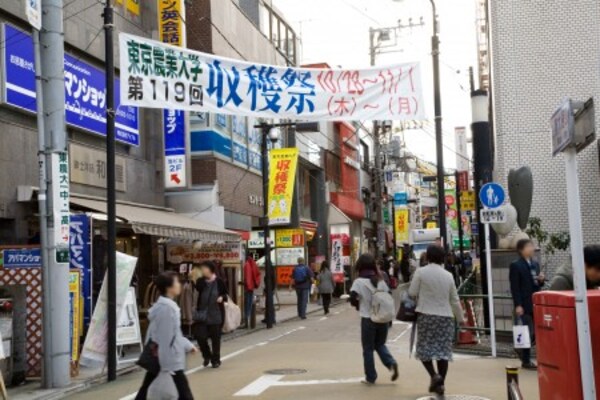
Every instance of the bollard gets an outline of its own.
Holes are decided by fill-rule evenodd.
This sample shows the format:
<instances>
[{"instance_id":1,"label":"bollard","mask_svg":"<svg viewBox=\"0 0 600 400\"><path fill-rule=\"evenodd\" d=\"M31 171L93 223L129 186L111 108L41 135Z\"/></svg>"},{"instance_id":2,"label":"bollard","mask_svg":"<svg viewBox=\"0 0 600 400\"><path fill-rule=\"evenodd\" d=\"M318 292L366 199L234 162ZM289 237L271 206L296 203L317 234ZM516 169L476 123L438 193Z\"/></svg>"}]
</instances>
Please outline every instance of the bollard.
<instances>
[{"instance_id":1,"label":"bollard","mask_svg":"<svg viewBox=\"0 0 600 400\"><path fill-rule=\"evenodd\" d=\"M520 393L515 399L511 388L513 381L518 389L519 377L519 367L508 366L505 368L506 374L506 380L508 400L520 400Z\"/></svg>"}]
</instances>

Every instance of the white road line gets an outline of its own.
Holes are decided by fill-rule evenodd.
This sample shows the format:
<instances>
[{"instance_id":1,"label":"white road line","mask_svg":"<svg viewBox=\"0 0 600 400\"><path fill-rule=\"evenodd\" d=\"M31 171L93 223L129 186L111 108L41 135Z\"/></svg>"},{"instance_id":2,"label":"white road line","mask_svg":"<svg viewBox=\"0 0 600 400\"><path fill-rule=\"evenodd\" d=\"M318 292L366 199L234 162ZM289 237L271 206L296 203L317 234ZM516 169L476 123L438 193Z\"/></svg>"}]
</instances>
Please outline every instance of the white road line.
<instances>
[{"instance_id":1,"label":"white road line","mask_svg":"<svg viewBox=\"0 0 600 400\"><path fill-rule=\"evenodd\" d=\"M394 343L397 342L399 340L408 332L412 329L412 324L409 324L407 328L403 331L395 338L390 342Z\"/></svg>"},{"instance_id":2,"label":"white road line","mask_svg":"<svg viewBox=\"0 0 600 400\"><path fill-rule=\"evenodd\" d=\"M305 330L305 326L301 326L269 339L265 342L262 342L248 346L222 357L222 362L236 357L258 347L266 345L270 342L272 342L287 336L301 330ZM190 375L205 369L207 367L201 366L189 369L185 373L186 375ZM136 392L120 398L119 400L133 400L137 394Z\"/></svg>"},{"instance_id":3,"label":"white road line","mask_svg":"<svg viewBox=\"0 0 600 400\"><path fill-rule=\"evenodd\" d=\"M327 317L323 317L318 320L320 321L324 321L328 319Z\"/></svg>"},{"instance_id":4,"label":"white road line","mask_svg":"<svg viewBox=\"0 0 600 400\"><path fill-rule=\"evenodd\" d=\"M296 380L286 381L282 381L283 375L263 375L233 395L237 397L244 396L258 396L262 394L271 387L283 387L298 386L321 385L346 384L353 383L359 383L364 378L331 379L317 380L308 380L300 381Z\"/></svg>"}]
</instances>

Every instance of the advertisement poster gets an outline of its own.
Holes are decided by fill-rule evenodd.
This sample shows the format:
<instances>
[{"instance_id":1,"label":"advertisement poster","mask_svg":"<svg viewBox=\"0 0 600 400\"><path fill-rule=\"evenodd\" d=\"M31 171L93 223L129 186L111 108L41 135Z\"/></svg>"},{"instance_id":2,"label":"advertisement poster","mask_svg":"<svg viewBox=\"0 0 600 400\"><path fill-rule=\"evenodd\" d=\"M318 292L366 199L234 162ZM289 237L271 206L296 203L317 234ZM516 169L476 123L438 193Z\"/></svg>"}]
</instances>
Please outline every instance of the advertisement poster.
<instances>
[{"instance_id":1,"label":"advertisement poster","mask_svg":"<svg viewBox=\"0 0 600 400\"><path fill-rule=\"evenodd\" d=\"M421 120L426 119L421 78L420 64L416 62L364 69L314 68L299 68L260 64L226 58L166 44L142 37L121 33L119 37L120 49L120 70L124 84L121 88L121 95L127 105L139 107L162 108L168 107L196 111L255 117L318 121L333 120Z\"/></svg>"},{"instance_id":2,"label":"advertisement poster","mask_svg":"<svg viewBox=\"0 0 600 400\"><path fill-rule=\"evenodd\" d=\"M269 156L269 172L268 203L268 216L270 225L288 225L291 221L291 214L299 150L297 148L271 149Z\"/></svg>"},{"instance_id":3,"label":"advertisement poster","mask_svg":"<svg viewBox=\"0 0 600 400\"><path fill-rule=\"evenodd\" d=\"M291 284L294 266L277 266L276 269L276 275L277 285L284 286L288 286Z\"/></svg>"},{"instance_id":4,"label":"advertisement poster","mask_svg":"<svg viewBox=\"0 0 600 400\"><path fill-rule=\"evenodd\" d=\"M81 288L83 299L83 323L86 328L89 324L91 319L92 307L92 276L91 253L91 220L89 216L85 214L71 214L70 221L70 233L69 238L70 242L69 249L69 255L70 269L80 271L81 273Z\"/></svg>"},{"instance_id":5,"label":"advertisement poster","mask_svg":"<svg viewBox=\"0 0 600 400\"><path fill-rule=\"evenodd\" d=\"M190 243L170 244L167 247L167 261L172 264L191 263L199 263L208 260L219 260L225 264L240 264L242 255L241 252L241 244L237 241L233 242L223 242L207 243L196 246Z\"/></svg>"},{"instance_id":6,"label":"advertisement poster","mask_svg":"<svg viewBox=\"0 0 600 400\"><path fill-rule=\"evenodd\" d=\"M125 299L117 324L117 345L119 346L133 344L140 344L142 341L137 304L135 293L135 288L130 287Z\"/></svg>"},{"instance_id":7,"label":"advertisement poster","mask_svg":"<svg viewBox=\"0 0 600 400\"><path fill-rule=\"evenodd\" d=\"M277 265L285 266L294 265L298 264L298 258L302 257L303 259L305 256L304 247L300 248L278 248L274 251L276 251L276 257Z\"/></svg>"},{"instance_id":8,"label":"advertisement poster","mask_svg":"<svg viewBox=\"0 0 600 400\"><path fill-rule=\"evenodd\" d=\"M397 245L401 245L409 242L410 225L409 222L409 210L406 208L399 208L395 210L395 232L396 236L395 239Z\"/></svg>"},{"instance_id":9,"label":"advertisement poster","mask_svg":"<svg viewBox=\"0 0 600 400\"><path fill-rule=\"evenodd\" d=\"M458 213L456 199L456 194L454 189L446 189L445 194L446 209L446 213L447 223L454 232L458 232Z\"/></svg>"},{"instance_id":10,"label":"advertisement poster","mask_svg":"<svg viewBox=\"0 0 600 400\"><path fill-rule=\"evenodd\" d=\"M107 353L107 316L108 312L107 283L105 275L98 299L86 337L80 359L80 364L89 368L105 366ZM117 314L119 316L124 306L129 287L137 262L137 258L117 251L116 269L117 281Z\"/></svg>"},{"instance_id":11,"label":"advertisement poster","mask_svg":"<svg viewBox=\"0 0 600 400\"><path fill-rule=\"evenodd\" d=\"M276 248L295 247L303 247L305 244L305 231L302 229L275 229L276 236L275 245Z\"/></svg>"},{"instance_id":12,"label":"advertisement poster","mask_svg":"<svg viewBox=\"0 0 600 400\"><path fill-rule=\"evenodd\" d=\"M71 270L69 274L69 291L70 313L70 325L71 361L77 361L79 357L80 337L82 333L82 321L81 319L82 311L80 306L81 302L81 289L80 291L81 273L79 270Z\"/></svg>"}]
</instances>

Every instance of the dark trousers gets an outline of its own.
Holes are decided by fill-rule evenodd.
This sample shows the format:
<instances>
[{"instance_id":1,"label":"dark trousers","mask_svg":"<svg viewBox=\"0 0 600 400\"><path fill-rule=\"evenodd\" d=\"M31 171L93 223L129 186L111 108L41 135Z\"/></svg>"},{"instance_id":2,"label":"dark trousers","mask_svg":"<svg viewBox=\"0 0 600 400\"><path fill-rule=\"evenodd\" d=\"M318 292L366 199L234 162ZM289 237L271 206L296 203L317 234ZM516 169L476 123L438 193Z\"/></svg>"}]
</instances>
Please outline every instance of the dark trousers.
<instances>
[{"instance_id":1,"label":"dark trousers","mask_svg":"<svg viewBox=\"0 0 600 400\"><path fill-rule=\"evenodd\" d=\"M520 318L522 320L522 324L528 326L529 329L531 346L533 347L535 340L534 323L534 319L533 314L525 313L520 317L516 317L515 324L518 324ZM520 350L521 360L523 364L527 364L531 363L531 348L529 349L524 349Z\"/></svg>"},{"instance_id":2,"label":"dark trousers","mask_svg":"<svg viewBox=\"0 0 600 400\"><path fill-rule=\"evenodd\" d=\"M191 391L189 385L188 381L183 370L173 372L175 373L172 376L179 395L179 400L193 400L193 396ZM141 387L136 395L135 400L146 400L148 390L150 386L154 380L158 375L150 372L147 372L145 376Z\"/></svg>"},{"instance_id":3,"label":"dark trousers","mask_svg":"<svg viewBox=\"0 0 600 400\"><path fill-rule=\"evenodd\" d=\"M383 324L375 323L368 318L362 318L361 323L361 338L363 353L364 368L366 380L373 383L377 380L377 373L375 368L374 353L376 351L384 365L389 369L397 363L389 351L386 345L388 330L388 324Z\"/></svg>"},{"instance_id":4,"label":"dark trousers","mask_svg":"<svg viewBox=\"0 0 600 400\"><path fill-rule=\"evenodd\" d=\"M304 289L298 289L297 287L296 291L297 297L297 308L298 316L301 318L306 318L306 314L309 298L310 293L310 289L308 288Z\"/></svg>"},{"instance_id":5,"label":"dark trousers","mask_svg":"<svg viewBox=\"0 0 600 400\"><path fill-rule=\"evenodd\" d=\"M221 336L221 325L216 325L198 324L196 331L196 338L200 347L204 360L209 361L214 364L220 362ZM210 347L208 342L210 338L211 345Z\"/></svg>"},{"instance_id":6,"label":"dark trousers","mask_svg":"<svg viewBox=\"0 0 600 400\"><path fill-rule=\"evenodd\" d=\"M244 316L245 320L248 325L250 324L252 309L253 304L254 300L254 291L251 291L245 290L244 295Z\"/></svg>"},{"instance_id":7,"label":"dark trousers","mask_svg":"<svg viewBox=\"0 0 600 400\"><path fill-rule=\"evenodd\" d=\"M325 314L329 314L329 310L332 298L332 294L321 294L321 296L323 307Z\"/></svg>"}]
</instances>

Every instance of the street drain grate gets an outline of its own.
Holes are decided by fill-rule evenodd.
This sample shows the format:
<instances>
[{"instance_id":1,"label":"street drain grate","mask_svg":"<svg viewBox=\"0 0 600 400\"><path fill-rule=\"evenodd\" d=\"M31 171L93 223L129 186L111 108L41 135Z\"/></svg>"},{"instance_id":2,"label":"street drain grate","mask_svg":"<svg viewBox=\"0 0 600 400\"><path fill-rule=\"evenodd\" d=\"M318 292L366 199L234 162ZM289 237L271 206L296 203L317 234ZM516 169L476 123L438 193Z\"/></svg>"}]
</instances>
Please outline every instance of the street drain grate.
<instances>
[{"instance_id":1,"label":"street drain grate","mask_svg":"<svg viewBox=\"0 0 600 400\"><path fill-rule=\"evenodd\" d=\"M446 395L444 396L440 396L436 397L434 396L430 396L422 397L416 400L436 400L440 399L449 400L490 400L490 399L478 396L466 395Z\"/></svg>"},{"instance_id":2,"label":"street drain grate","mask_svg":"<svg viewBox=\"0 0 600 400\"><path fill-rule=\"evenodd\" d=\"M296 375L303 374L307 372L307 370L303 369L296 369L288 368L286 369L277 369L265 371L265 374L270 375Z\"/></svg>"}]
</instances>

